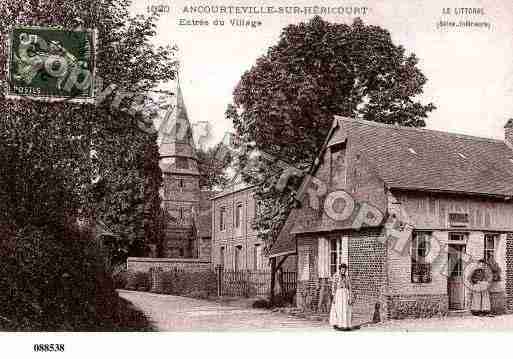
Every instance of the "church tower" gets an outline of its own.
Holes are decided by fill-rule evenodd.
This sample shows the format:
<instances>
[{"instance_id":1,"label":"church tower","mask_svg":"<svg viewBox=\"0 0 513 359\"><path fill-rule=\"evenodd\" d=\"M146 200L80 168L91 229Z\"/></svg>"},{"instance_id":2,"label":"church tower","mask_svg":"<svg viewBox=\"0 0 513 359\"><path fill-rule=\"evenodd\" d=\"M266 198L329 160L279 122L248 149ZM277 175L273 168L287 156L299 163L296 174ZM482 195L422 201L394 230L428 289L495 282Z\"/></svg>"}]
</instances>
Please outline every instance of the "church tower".
<instances>
[{"instance_id":1,"label":"church tower","mask_svg":"<svg viewBox=\"0 0 513 359\"><path fill-rule=\"evenodd\" d=\"M197 243L195 223L196 214L199 213L200 197L199 171L192 130L178 79L176 91L176 104L172 105L167 112L160 127L159 141L160 165L163 174L162 205L168 215L167 221L166 236L163 243L163 256L169 258L183 257L188 258L193 258L197 256Z\"/></svg>"}]
</instances>

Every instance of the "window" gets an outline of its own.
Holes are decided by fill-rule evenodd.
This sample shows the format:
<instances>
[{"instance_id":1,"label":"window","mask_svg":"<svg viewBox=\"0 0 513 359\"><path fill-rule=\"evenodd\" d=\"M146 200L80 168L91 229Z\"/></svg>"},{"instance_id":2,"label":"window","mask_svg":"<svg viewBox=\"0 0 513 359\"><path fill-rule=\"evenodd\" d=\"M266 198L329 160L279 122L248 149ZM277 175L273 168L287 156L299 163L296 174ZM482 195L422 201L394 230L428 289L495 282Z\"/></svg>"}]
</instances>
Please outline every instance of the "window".
<instances>
[{"instance_id":1,"label":"window","mask_svg":"<svg viewBox=\"0 0 513 359\"><path fill-rule=\"evenodd\" d=\"M238 203L236 207L235 216L235 224L236 228L240 228L241 223L242 211L242 207L243 207L242 203Z\"/></svg>"},{"instance_id":2,"label":"window","mask_svg":"<svg viewBox=\"0 0 513 359\"><path fill-rule=\"evenodd\" d=\"M220 256L219 260L220 266L224 267L225 265L225 247L223 246L221 247L220 248Z\"/></svg>"},{"instance_id":3,"label":"window","mask_svg":"<svg viewBox=\"0 0 513 359\"><path fill-rule=\"evenodd\" d=\"M498 241L498 237L500 237L496 234L485 234L484 239L484 256L483 256L486 262L489 263L495 261L495 246Z\"/></svg>"},{"instance_id":4,"label":"window","mask_svg":"<svg viewBox=\"0 0 513 359\"><path fill-rule=\"evenodd\" d=\"M258 200L254 198L254 210L253 219L254 221L258 218L257 217L261 210L261 202Z\"/></svg>"},{"instance_id":5,"label":"window","mask_svg":"<svg viewBox=\"0 0 513 359\"><path fill-rule=\"evenodd\" d=\"M183 219L184 217L184 210L183 208L179 208L179 219Z\"/></svg>"},{"instance_id":6,"label":"window","mask_svg":"<svg viewBox=\"0 0 513 359\"><path fill-rule=\"evenodd\" d=\"M184 182L184 180L183 179L179 179L179 188L182 189L185 187Z\"/></svg>"},{"instance_id":7,"label":"window","mask_svg":"<svg viewBox=\"0 0 513 359\"><path fill-rule=\"evenodd\" d=\"M348 247L347 243L348 239L347 237L341 237L339 238L331 239L330 242L330 275L335 274L338 269L339 265L342 263L348 264Z\"/></svg>"},{"instance_id":8,"label":"window","mask_svg":"<svg viewBox=\"0 0 513 359\"><path fill-rule=\"evenodd\" d=\"M226 209L225 207L221 207L220 210L220 220L219 218L220 230L222 231L226 229Z\"/></svg>"},{"instance_id":9,"label":"window","mask_svg":"<svg viewBox=\"0 0 513 359\"><path fill-rule=\"evenodd\" d=\"M412 283L431 283L431 264L426 261L426 258L429 252L430 244L431 233L425 232L414 232L413 235L412 245L411 260L412 258L411 267L411 279Z\"/></svg>"},{"instance_id":10,"label":"window","mask_svg":"<svg viewBox=\"0 0 513 359\"><path fill-rule=\"evenodd\" d=\"M240 245L235 247L234 256L234 270L237 271L240 269L240 253L242 249L242 245L241 247Z\"/></svg>"}]
</instances>

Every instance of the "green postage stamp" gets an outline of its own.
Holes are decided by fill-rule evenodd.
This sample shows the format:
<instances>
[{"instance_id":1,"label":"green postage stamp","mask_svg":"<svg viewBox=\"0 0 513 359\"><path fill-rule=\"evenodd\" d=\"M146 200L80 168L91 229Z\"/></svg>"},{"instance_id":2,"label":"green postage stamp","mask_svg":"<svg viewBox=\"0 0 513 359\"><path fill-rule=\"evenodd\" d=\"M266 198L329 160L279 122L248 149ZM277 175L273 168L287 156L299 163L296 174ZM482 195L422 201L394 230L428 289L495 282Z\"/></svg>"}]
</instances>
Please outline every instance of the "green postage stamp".
<instances>
[{"instance_id":1,"label":"green postage stamp","mask_svg":"<svg viewBox=\"0 0 513 359\"><path fill-rule=\"evenodd\" d=\"M95 53L96 41L95 31L86 29L82 30L70 30L58 28L19 26L13 28L10 33L8 51L9 60L8 67L7 98L27 98L39 100L56 101L93 102L94 98Z\"/></svg>"}]
</instances>

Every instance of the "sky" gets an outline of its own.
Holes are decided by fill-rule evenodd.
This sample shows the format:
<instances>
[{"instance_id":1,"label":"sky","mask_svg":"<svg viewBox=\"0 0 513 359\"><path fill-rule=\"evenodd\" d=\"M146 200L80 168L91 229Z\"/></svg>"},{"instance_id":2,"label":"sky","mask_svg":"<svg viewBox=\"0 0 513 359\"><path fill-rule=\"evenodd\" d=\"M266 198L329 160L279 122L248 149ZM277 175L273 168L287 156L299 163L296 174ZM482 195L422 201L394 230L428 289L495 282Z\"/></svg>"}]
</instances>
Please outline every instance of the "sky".
<instances>
[{"instance_id":1,"label":"sky","mask_svg":"<svg viewBox=\"0 0 513 359\"><path fill-rule=\"evenodd\" d=\"M508 118L513 117L513 0L442 0L369 0L365 1L323 0L314 1L210 0L133 0L132 14L148 14L149 7L161 6L164 10L158 23L158 33L154 40L156 45L177 45L179 49L181 87L191 123L207 121L213 126L213 142L221 141L224 133L232 129L232 123L223 116L227 106L232 100L233 91L243 73L251 68L257 58L265 54L269 47L277 43L281 30L289 24L307 21L315 15L304 14L257 14L245 15L186 13L183 8L207 6L276 6L322 6L366 9L366 15L359 15L366 24L378 25L390 31L394 43L403 45L409 53L414 52L420 60L418 65L428 80L420 99L424 103L433 102L438 108L429 114L426 126L431 129L503 139L503 128ZM342 12L323 16L324 20L351 24L355 16L344 10L336 10ZM441 21L457 22L466 21L489 23L489 27L440 27L436 24ZM261 21L261 25L256 27L240 27L229 24L232 19ZM461 7L481 9L484 14L461 14ZM187 20L208 21L209 25L179 25ZM214 20L224 20L224 26L213 26Z\"/></svg>"}]
</instances>

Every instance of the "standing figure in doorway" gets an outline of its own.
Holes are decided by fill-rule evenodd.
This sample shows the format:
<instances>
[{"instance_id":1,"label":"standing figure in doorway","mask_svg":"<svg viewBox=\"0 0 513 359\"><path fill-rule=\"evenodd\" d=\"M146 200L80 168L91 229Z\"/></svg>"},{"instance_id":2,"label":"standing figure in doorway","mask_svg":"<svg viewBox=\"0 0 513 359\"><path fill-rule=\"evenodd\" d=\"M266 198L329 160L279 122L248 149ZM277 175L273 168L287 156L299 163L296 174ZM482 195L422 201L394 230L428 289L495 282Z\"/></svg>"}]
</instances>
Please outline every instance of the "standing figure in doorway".
<instances>
[{"instance_id":1,"label":"standing figure in doorway","mask_svg":"<svg viewBox=\"0 0 513 359\"><path fill-rule=\"evenodd\" d=\"M353 301L350 281L347 274L347 264L341 263L338 270L332 277L332 296L333 296L331 309L329 319L330 324L337 330L351 330L351 314Z\"/></svg>"}]
</instances>

